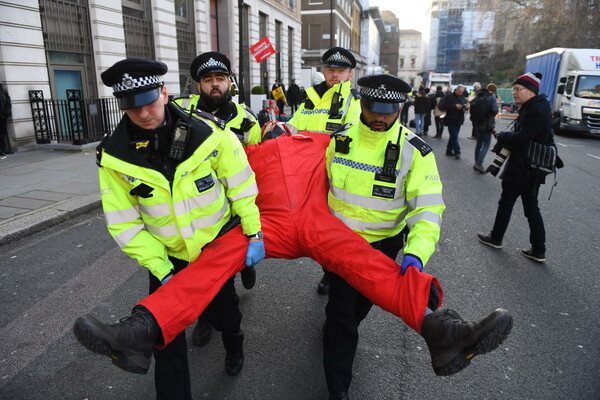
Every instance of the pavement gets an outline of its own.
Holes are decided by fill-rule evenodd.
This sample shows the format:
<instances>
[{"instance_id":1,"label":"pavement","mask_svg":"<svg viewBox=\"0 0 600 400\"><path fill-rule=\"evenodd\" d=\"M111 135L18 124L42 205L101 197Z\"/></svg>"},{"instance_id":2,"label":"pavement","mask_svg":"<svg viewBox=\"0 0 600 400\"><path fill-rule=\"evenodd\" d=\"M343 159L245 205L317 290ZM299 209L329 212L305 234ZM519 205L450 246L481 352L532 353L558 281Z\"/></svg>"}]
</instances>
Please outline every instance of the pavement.
<instances>
[{"instance_id":1,"label":"pavement","mask_svg":"<svg viewBox=\"0 0 600 400\"><path fill-rule=\"evenodd\" d=\"M97 166L95 162L95 150L92 145L87 149L76 151L60 150L39 146L37 150L19 152L0 158L0 246L25 237L80 214L93 210L101 205L100 200Z\"/></svg>"}]
</instances>

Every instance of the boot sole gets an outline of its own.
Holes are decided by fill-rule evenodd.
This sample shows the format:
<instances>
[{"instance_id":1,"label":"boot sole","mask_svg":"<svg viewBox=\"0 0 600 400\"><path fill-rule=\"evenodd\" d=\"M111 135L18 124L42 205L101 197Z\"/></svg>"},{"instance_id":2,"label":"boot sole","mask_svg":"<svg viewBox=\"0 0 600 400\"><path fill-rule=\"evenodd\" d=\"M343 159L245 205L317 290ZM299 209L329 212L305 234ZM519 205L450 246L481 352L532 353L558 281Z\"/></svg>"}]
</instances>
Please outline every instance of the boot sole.
<instances>
[{"instance_id":1,"label":"boot sole","mask_svg":"<svg viewBox=\"0 0 600 400\"><path fill-rule=\"evenodd\" d=\"M98 354L110 357L113 364L119 368L131 373L144 374L148 372L148 368L142 368L134 363L123 353L112 348L109 342L105 339L97 336L93 333L92 328L85 319L80 317L75 322L73 328L73 332L78 341L87 349Z\"/></svg>"},{"instance_id":2,"label":"boot sole","mask_svg":"<svg viewBox=\"0 0 600 400\"><path fill-rule=\"evenodd\" d=\"M434 368L435 374L439 376L446 376L455 374L461 371L470 365L472 359L476 356L490 352L494 350L507 338L511 331L513 324L513 320L509 313L498 319L492 328L482 334L474 345L466 348L449 362L443 366L438 368Z\"/></svg>"}]
</instances>

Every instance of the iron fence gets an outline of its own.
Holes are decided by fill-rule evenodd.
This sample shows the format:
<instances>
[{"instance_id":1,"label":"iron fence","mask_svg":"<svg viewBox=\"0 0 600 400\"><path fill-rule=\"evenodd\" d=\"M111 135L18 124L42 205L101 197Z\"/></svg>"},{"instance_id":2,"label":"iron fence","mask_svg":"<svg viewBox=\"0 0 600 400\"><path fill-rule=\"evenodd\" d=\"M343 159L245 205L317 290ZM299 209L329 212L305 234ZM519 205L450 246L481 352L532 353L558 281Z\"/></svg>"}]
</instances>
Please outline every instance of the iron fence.
<instances>
[{"instance_id":1,"label":"iron fence","mask_svg":"<svg viewBox=\"0 0 600 400\"><path fill-rule=\"evenodd\" d=\"M67 90L67 100L45 100L42 91L28 91L33 119L36 142L40 144L56 142L61 143L69 142L75 145L80 145L100 141L104 135L113 131L122 117L116 98L82 99L80 90Z\"/></svg>"}]
</instances>

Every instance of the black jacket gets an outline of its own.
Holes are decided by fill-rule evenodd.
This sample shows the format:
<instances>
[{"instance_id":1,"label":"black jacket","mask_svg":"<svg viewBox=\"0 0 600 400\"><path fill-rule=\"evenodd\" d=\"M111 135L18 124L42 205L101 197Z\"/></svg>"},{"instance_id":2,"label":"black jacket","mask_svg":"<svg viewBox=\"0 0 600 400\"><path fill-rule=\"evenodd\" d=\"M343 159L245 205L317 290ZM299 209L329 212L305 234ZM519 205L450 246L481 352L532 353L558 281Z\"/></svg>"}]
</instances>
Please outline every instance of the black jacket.
<instances>
[{"instance_id":1,"label":"black jacket","mask_svg":"<svg viewBox=\"0 0 600 400\"><path fill-rule=\"evenodd\" d=\"M455 92L451 92L446 95L443 99L441 103L441 109L446 111L446 115L444 119L446 125L462 125L464 122L464 116L465 110L466 100L464 96L458 96ZM458 104L463 104L463 109L457 109L456 106Z\"/></svg>"},{"instance_id":2,"label":"black jacket","mask_svg":"<svg viewBox=\"0 0 600 400\"><path fill-rule=\"evenodd\" d=\"M491 129L491 128L495 127L495 117L499 110L497 101L496 97L493 93L486 89L481 89L476 93L475 97L479 98L483 97L488 104L488 111L489 113L485 122L478 123L472 120L474 124L484 124Z\"/></svg>"},{"instance_id":3,"label":"black jacket","mask_svg":"<svg viewBox=\"0 0 600 400\"><path fill-rule=\"evenodd\" d=\"M519 110L519 114L512 132L501 132L498 136L498 142L504 147L508 148L511 152L500 178L509 182L522 185L529 185L536 182L545 183L544 177L531 168L526 157L526 151L530 141L534 141L540 143L549 145L554 144L552 130L551 108L545 94L540 94L530 99L521 106Z\"/></svg>"},{"instance_id":4,"label":"black jacket","mask_svg":"<svg viewBox=\"0 0 600 400\"><path fill-rule=\"evenodd\" d=\"M427 96L425 92L420 92L415 96L414 105L414 113L417 114L428 114L431 110L431 105L430 100Z\"/></svg>"}]
</instances>

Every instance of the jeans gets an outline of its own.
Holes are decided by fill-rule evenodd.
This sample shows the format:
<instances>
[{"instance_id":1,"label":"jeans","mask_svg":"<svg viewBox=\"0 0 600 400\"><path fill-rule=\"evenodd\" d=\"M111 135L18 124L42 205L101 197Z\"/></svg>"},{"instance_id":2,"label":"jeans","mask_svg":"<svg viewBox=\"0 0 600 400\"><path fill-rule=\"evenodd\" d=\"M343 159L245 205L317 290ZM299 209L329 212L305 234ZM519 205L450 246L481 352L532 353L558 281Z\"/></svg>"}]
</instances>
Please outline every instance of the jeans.
<instances>
[{"instance_id":1,"label":"jeans","mask_svg":"<svg viewBox=\"0 0 600 400\"><path fill-rule=\"evenodd\" d=\"M460 129L460 125L450 124L447 125L450 138L448 142L446 152L449 154L453 153L455 155L460 155L461 151L460 146L458 142L458 137Z\"/></svg>"},{"instance_id":2,"label":"jeans","mask_svg":"<svg viewBox=\"0 0 600 400\"><path fill-rule=\"evenodd\" d=\"M418 134L422 134L424 130L424 126L425 114L415 114L415 125L416 133Z\"/></svg>"},{"instance_id":3,"label":"jeans","mask_svg":"<svg viewBox=\"0 0 600 400\"><path fill-rule=\"evenodd\" d=\"M492 127L485 123L483 124L475 124L475 128L477 140L475 147L475 164L482 166L486 155L490 147Z\"/></svg>"},{"instance_id":4,"label":"jeans","mask_svg":"<svg viewBox=\"0 0 600 400\"><path fill-rule=\"evenodd\" d=\"M518 185L510 182L502 181L502 191L494 224L491 234L492 238L501 241L508 227L514 204L519 196L521 198L525 215L528 221L530 230L530 243L534 252L541 254L545 254L546 246L545 230L542 216L538 206L538 196L540 184L536 182L529 185Z\"/></svg>"}]
</instances>

